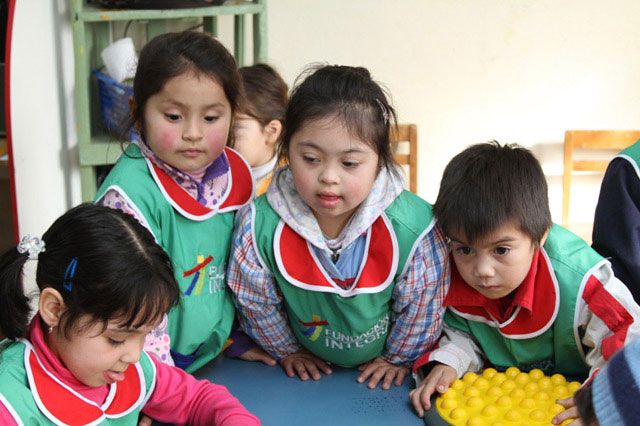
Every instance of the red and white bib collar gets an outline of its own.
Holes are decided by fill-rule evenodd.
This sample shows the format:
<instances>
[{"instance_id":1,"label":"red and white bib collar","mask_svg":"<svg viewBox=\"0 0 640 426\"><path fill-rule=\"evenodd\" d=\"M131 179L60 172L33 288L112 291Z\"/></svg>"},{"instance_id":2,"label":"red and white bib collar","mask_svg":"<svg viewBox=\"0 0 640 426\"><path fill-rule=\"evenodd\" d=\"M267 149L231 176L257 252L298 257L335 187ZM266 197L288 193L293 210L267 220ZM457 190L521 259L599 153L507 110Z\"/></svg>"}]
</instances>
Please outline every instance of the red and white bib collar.
<instances>
[{"instance_id":1,"label":"red and white bib collar","mask_svg":"<svg viewBox=\"0 0 640 426\"><path fill-rule=\"evenodd\" d=\"M201 221L208 219L216 214L236 210L248 203L253 197L255 189L250 167L244 158L237 152L229 147L225 147L222 155L226 155L229 165L228 187L217 209L211 209L202 205L190 195L163 170L146 157L145 158L151 174L166 200L182 215L192 220Z\"/></svg>"},{"instance_id":2,"label":"red and white bib collar","mask_svg":"<svg viewBox=\"0 0 640 426\"><path fill-rule=\"evenodd\" d=\"M537 264L532 266L533 276L524 279L532 279L533 293L529 303L522 305L529 305L530 309L526 306L517 306L509 318L501 322L489 313L485 307L488 303L496 303L492 300L487 298L465 283L461 277L452 275L449 293L445 299L444 304L456 314L468 320L483 323L495 328L504 336L513 339L528 339L542 334L551 327L557 317L560 301L559 285L549 259L544 249L540 249L538 256L534 256L534 262L537 257Z\"/></svg>"},{"instance_id":3,"label":"red and white bib collar","mask_svg":"<svg viewBox=\"0 0 640 426\"><path fill-rule=\"evenodd\" d=\"M365 251L358 273L351 287L345 289L341 287L333 280L322 266L309 242L302 237L282 221L277 226L273 242L275 258L279 270L287 281L297 287L311 291L336 293L344 297L367 293L378 293L384 290L392 283L398 266L399 252L398 243L393 228L383 213L372 225L367 232Z\"/></svg>"},{"instance_id":4,"label":"red and white bib collar","mask_svg":"<svg viewBox=\"0 0 640 426\"><path fill-rule=\"evenodd\" d=\"M125 416L140 406L146 397L146 389L144 375L139 363L129 365L128 369L124 372L125 377L123 381L109 385L109 393L102 406L84 397L65 384L45 368L44 364L39 359L33 347L28 341L23 339L22 342L26 345L24 357L24 364L31 392L38 407L45 416L56 425L97 425L106 418L117 418Z\"/></svg>"}]
</instances>

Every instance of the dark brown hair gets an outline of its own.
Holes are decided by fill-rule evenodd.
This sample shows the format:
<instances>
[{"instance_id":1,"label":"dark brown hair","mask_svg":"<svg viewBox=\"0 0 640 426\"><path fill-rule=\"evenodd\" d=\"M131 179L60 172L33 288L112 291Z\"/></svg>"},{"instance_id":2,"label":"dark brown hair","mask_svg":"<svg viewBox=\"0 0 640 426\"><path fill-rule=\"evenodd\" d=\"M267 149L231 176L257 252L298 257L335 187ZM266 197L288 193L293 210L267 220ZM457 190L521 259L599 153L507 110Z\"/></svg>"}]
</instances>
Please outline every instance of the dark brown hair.
<instances>
[{"instance_id":1,"label":"dark brown hair","mask_svg":"<svg viewBox=\"0 0 640 426\"><path fill-rule=\"evenodd\" d=\"M288 86L274 68L266 64L261 63L244 67L239 69L244 89L244 101L239 110L240 112L250 116L257 120L263 127L273 120L278 120L283 122L285 114L288 96Z\"/></svg>"},{"instance_id":2,"label":"dark brown hair","mask_svg":"<svg viewBox=\"0 0 640 426\"><path fill-rule=\"evenodd\" d=\"M192 31L184 31L177 33L168 33L160 35L154 38L145 45L140 53L134 81L134 103L129 122L125 125L124 129L129 129L133 125L137 125L143 137L144 121L144 109L149 98L162 90L167 81L186 72L192 72L199 76L203 76L211 78L220 84L231 107L232 116L237 111L241 96L241 82L236 63L233 57L221 43L211 36L205 33Z\"/></svg>"},{"instance_id":3,"label":"dark brown hair","mask_svg":"<svg viewBox=\"0 0 640 426\"><path fill-rule=\"evenodd\" d=\"M288 159L289 147L292 136L307 123L326 117L334 117L343 122L352 135L369 144L379 157L379 167L385 167L392 173L397 174L390 139L390 126L396 126L396 113L390 104L384 91L378 83L374 81L366 68L360 67L329 65L312 65L297 78L305 79L293 89L286 111L283 136L278 146L279 159Z\"/></svg>"},{"instance_id":4,"label":"dark brown hair","mask_svg":"<svg viewBox=\"0 0 640 426\"><path fill-rule=\"evenodd\" d=\"M61 332L67 337L79 318L88 315L92 320L89 324L117 319L125 327L136 327L157 321L179 300L180 291L174 277L171 261L166 253L155 241L153 235L133 217L120 211L92 204L82 204L70 210L55 221L42 237L46 248L38 256L36 281L40 290L50 287L62 294L66 309L61 320ZM22 288L22 270L29 253L20 254L15 247L0 257L0 328L7 338L16 339L25 335L29 314L28 299Z\"/></svg>"},{"instance_id":5,"label":"dark brown hair","mask_svg":"<svg viewBox=\"0 0 640 426\"><path fill-rule=\"evenodd\" d=\"M464 232L467 241L471 242L488 235L499 227L511 221L523 232L529 236L534 244L539 245L544 235L552 224L548 200L547 183L539 163L530 151L515 144L501 145L495 141L470 146L454 157L446 167L441 181L439 193L433 211L440 225L447 235L453 232Z\"/></svg>"}]
</instances>

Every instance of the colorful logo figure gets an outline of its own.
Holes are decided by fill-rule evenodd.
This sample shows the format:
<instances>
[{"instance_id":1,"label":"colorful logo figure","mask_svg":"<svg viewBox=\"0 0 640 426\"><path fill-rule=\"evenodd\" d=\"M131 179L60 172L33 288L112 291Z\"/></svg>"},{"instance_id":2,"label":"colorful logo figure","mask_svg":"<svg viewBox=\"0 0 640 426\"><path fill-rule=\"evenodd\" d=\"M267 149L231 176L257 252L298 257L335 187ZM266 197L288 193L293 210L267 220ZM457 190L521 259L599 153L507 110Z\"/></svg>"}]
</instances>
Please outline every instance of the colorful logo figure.
<instances>
[{"instance_id":1,"label":"colorful logo figure","mask_svg":"<svg viewBox=\"0 0 640 426\"><path fill-rule=\"evenodd\" d=\"M206 274L205 267L213 260L213 256L210 255L205 259L203 255L197 255L197 265L193 268L187 271L183 271L183 277L187 277L193 275L193 278L188 288L185 292L186 297L187 296L191 295L195 287L195 295L199 295L202 289L204 283L204 279Z\"/></svg>"},{"instance_id":2,"label":"colorful logo figure","mask_svg":"<svg viewBox=\"0 0 640 426\"><path fill-rule=\"evenodd\" d=\"M312 341L317 340L321 333L323 328L322 326L327 326L329 325L327 321L321 320L321 317L314 314L313 313L311 322L304 322L300 320L297 321L302 325L309 328L305 329L307 330L302 330L302 334L307 337Z\"/></svg>"}]
</instances>

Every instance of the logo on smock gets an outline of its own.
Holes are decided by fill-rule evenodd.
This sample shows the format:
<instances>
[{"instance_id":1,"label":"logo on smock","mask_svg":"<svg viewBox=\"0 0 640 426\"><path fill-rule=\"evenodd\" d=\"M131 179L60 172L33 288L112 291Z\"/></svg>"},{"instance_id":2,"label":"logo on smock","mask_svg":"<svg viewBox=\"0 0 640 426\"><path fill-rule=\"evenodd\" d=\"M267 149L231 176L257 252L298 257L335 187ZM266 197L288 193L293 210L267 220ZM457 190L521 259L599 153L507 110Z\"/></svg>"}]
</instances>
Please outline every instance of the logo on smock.
<instances>
[{"instance_id":1,"label":"logo on smock","mask_svg":"<svg viewBox=\"0 0 640 426\"><path fill-rule=\"evenodd\" d=\"M322 326L329 326L328 321L322 320L320 316L313 314L311 322L304 322L298 319L299 323L307 328L304 330L302 330L302 334L307 337L312 341L317 340L321 333L323 328Z\"/></svg>"},{"instance_id":2,"label":"logo on smock","mask_svg":"<svg viewBox=\"0 0 640 426\"><path fill-rule=\"evenodd\" d=\"M214 265L207 267L213 259L212 254L205 258L204 255L197 255L197 265L189 270L183 272L183 278L193 276L189 285L185 293L186 296L195 295L199 295L205 287L205 279L208 279L208 284L209 294L212 294L221 291L224 285L225 273L225 265Z\"/></svg>"}]
</instances>

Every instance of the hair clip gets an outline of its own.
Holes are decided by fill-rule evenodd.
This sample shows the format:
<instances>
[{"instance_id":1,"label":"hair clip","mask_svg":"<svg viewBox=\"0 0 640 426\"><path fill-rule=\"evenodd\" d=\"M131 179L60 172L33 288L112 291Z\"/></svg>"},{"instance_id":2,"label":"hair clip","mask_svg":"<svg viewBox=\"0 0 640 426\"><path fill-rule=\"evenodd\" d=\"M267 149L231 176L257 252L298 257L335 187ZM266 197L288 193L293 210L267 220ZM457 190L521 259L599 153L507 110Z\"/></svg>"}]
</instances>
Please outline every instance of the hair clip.
<instances>
[{"instance_id":1,"label":"hair clip","mask_svg":"<svg viewBox=\"0 0 640 426\"><path fill-rule=\"evenodd\" d=\"M389 113L387 109L381 101L377 98L375 99L382 111L382 113L385 125L386 124L388 124L389 120Z\"/></svg>"},{"instance_id":2,"label":"hair clip","mask_svg":"<svg viewBox=\"0 0 640 426\"><path fill-rule=\"evenodd\" d=\"M28 260L37 260L38 256L41 252L45 251L45 243L37 237L32 236L27 234L21 240L17 247L17 251L22 254L29 252L28 253Z\"/></svg>"},{"instance_id":3,"label":"hair clip","mask_svg":"<svg viewBox=\"0 0 640 426\"><path fill-rule=\"evenodd\" d=\"M74 276L78 260L77 257L72 259L67 267L63 280L63 286L66 290L71 291L72 289L72 280Z\"/></svg>"}]
</instances>

